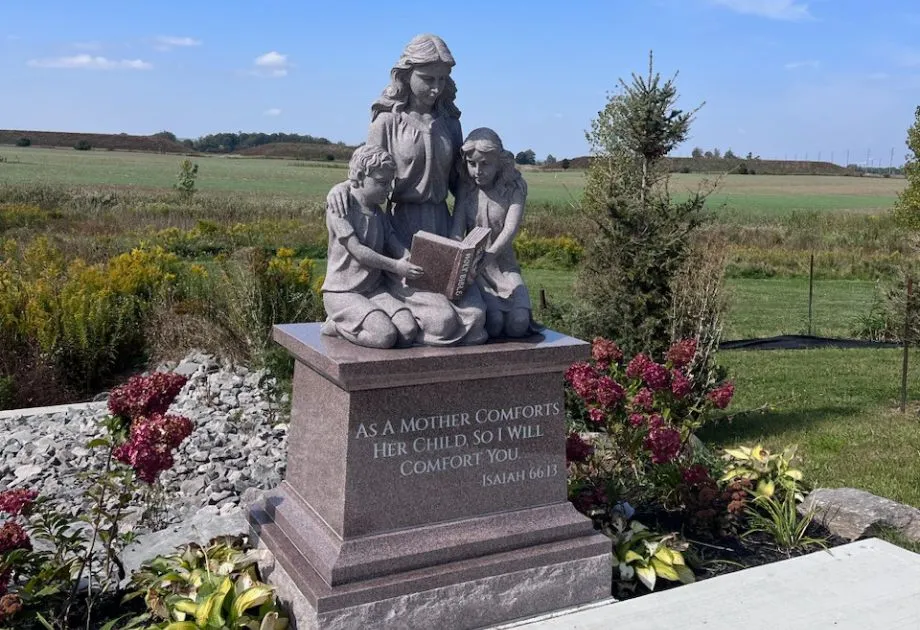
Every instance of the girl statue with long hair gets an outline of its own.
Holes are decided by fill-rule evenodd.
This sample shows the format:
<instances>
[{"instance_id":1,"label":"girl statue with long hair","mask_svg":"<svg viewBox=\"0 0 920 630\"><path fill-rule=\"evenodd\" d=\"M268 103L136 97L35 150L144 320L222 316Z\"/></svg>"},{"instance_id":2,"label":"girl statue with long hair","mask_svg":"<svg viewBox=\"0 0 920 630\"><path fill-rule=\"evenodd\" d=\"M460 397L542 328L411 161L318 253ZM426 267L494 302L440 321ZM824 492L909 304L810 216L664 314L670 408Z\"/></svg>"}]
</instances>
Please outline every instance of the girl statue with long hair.
<instances>
[{"instance_id":1,"label":"girl statue with long hair","mask_svg":"<svg viewBox=\"0 0 920 630\"><path fill-rule=\"evenodd\" d=\"M393 156L396 162L396 178L389 202L393 230L404 246L410 249L413 235L421 229L445 237L450 235L451 221L447 203L447 193L455 191L462 133L459 118L461 113L455 104L456 86L450 75L455 60L443 40L436 35L424 34L412 39L391 71L389 84L371 107L371 121L367 144L380 146ZM480 344L488 339L485 329L485 305L477 287L472 285L456 305L440 294L412 290L394 281L391 290L407 303L418 321L421 331L418 340L427 345ZM348 190L337 186L331 190L327 199L328 211L338 216L345 214Z\"/></svg>"},{"instance_id":2,"label":"girl statue with long hair","mask_svg":"<svg viewBox=\"0 0 920 630\"><path fill-rule=\"evenodd\" d=\"M461 147L460 177L453 218L452 237L460 240L475 226L489 227L491 235L475 281L487 306L486 327L489 337L524 337L533 332L531 300L513 249L512 242L522 223L527 187L522 175L515 167L513 155L505 150L498 134L489 128L479 128L470 133Z\"/></svg>"}]
</instances>

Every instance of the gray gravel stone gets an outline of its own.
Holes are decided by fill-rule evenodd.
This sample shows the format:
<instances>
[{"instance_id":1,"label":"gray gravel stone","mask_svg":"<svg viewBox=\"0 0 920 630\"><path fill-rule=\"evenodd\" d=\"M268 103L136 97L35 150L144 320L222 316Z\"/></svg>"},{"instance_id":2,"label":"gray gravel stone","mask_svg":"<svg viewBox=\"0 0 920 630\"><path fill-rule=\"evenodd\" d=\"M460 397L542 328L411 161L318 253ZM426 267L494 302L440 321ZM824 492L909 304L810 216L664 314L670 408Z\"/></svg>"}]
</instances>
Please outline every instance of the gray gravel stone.
<instances>
[{"instance_id":1,"label":"gray gravel stone","mask_svg":"<svg viewBox=\"0 0 920 630\"><path fill-rule=\"evenodd\" d=\"M276 486L283 477L286 461L288 418L279 411L280 406L270 397L276 383L264 370L253 371L244 366L222 364L210 355L194 352L180 362L166 365L189 379L168 412L187 416L194 425L193 432L174 454L176 465L161 476L166 505L161 518L167 529L151 533L149 524L139 519L144 507L143 496L136 496L123 522L141 537L135 545L136 563L192 540L192 533L202 542L217 534L245 533L245 507L256 501L262 491ZM90 505L84 494L86 483L76 471L101 471L104 467L103 449L87 450L87 441L102 435L99 423L107 411L99 406L42 415L11 415L0 420L0 491L12 487L29 487L58 502L62 510L75 515L86 512Z\"/></svg>"}]
</instances>

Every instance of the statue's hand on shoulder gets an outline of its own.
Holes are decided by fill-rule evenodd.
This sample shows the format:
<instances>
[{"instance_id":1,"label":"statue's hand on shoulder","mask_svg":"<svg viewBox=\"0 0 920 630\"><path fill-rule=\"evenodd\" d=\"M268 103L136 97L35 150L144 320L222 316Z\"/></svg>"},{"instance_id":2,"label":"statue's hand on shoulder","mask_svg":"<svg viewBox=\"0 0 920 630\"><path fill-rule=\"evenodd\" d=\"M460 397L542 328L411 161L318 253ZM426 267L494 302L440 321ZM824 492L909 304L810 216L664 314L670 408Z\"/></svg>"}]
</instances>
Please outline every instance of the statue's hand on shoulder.
<instances>
[{"instance_id":1,"label":"statue's hand on shoulder","mask_svg":"<svg viewBox=\"0 0 920 630\"><path fill-rule=\"evenodd\" d=\"M326 201L328 213L337 218L341 218L346 217L349 199L349 194L348 192L349 186L348 182L342 182L334 186L327 195Z\"/></svg>"}]
</instances>

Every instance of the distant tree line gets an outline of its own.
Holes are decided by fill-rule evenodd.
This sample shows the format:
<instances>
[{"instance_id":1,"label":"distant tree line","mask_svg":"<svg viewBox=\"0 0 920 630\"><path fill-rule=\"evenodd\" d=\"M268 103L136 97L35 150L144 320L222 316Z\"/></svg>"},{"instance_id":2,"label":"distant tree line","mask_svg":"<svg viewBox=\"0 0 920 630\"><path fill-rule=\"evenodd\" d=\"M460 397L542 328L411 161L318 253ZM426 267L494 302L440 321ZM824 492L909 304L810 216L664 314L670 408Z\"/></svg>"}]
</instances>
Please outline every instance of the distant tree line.
<instances>
[{"instance_id":1,"label":"distant tree line","mask_svg":"<svg viewBox=\"0 0 920 630\"><path fill-rule=\"evenodd\" d=\"M717 147L711 150L704 150L699 147L694 147L691 153L691 158L718 159L742 159L733 152L731 148L727 149L723 155ZM744 159L749 160L760 160L760 155L755 155L751 152L748 152Z\"/></svg>"},{"instance_id":2,"label":"distant tree line","mask_svg":"<svg viewBox=\"0 0 920 630\"><path fill-rule=\"evenodd\" d=\"M252 147L275 143L296 143L330 145L335 144L345 146L342 142L334 143L325 137L315 137L307 134L283 133L273 133L269 134L258 132L249 133L245 132L232 133L228 132L204 135L196 139L188 139L178 140L174 134L168 131L163 131L152 136L174 141L177 141L198 152L227 153Z\"/></svg>"}]
</instances>

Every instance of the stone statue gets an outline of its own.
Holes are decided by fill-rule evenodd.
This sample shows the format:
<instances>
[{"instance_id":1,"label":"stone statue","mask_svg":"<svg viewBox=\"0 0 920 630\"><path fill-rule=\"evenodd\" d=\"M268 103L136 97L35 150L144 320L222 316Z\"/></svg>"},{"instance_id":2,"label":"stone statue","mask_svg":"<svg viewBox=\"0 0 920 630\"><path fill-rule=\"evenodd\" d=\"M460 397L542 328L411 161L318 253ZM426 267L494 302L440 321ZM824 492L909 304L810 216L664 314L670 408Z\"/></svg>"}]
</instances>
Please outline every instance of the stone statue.
<instances>
[{"instance_id":1,"label":"stone statue","mask_svg":"<svg viewBox=\"0 0 920 630\"><path fill-rule=\"evenodd\" d=\"M521 225L527 192L526 183L514 163L513 155L505 150L498 134L489 128L479 128L469 134L461 147L461 168L452 225L452 238L461 239L474 226L488 227L491 231L490 241L478 269L476 281L486 305L486 328L490 337L524 337L532 332L531 316L532 312L530 297L513 250L512 242Z\"/></svg>"},{"instance_id":2,"label":"stone statue","mask_svg":"<svg viewBox=\"0 0 920 630\"><path fill-rule=\"evenodd\" d=\"M404 347L412 344L418 333L416 322L408 306L389 291L384 280L384 271L406 278L419 278L424 270L408 261L408 253L394 233L388 217L380 208L391 190L396 170L396 163L392 156L379 146L363 145L356 150L350 159L347 186L347 204L343 217L327 213L328 245L328 267L322 289L324 305L328 318L322 330L324 334L337 335L359 345L377 348ZM397 255L389 258L388 252Z\"/></svg>"},{"instance_id":3,"label":"stone statue","mask_svg":"<svg viewBox=\"0 0 920 630\"><path fill-rule=\"evenodd\" d=\"M389 201L393 230L405 248L411 246L412 236L420 229L445 237L450 236L451 220L447 204L447 194L456 190L459 156L462 133L459 120L460 112L454 103L456 87L449 74L455 62L445 43L436 35L418 35L408 44L391 72L390 82L373 106L367 144L384 147L396 160L396 179ZM471 286L457 304L439 294L409 289L402 282L390 280L389 285L392 294L407 305L416 319L419 329L415 342L430 345L471 345L484 343L489 337L485 329L486 307L477 285ZM327 198L327 214L343 217L348 203L348 188L339 184L331 190Z\"/></svg>"}]
</instances>

